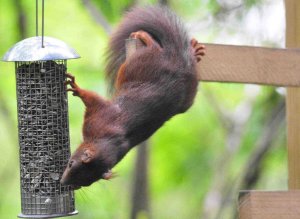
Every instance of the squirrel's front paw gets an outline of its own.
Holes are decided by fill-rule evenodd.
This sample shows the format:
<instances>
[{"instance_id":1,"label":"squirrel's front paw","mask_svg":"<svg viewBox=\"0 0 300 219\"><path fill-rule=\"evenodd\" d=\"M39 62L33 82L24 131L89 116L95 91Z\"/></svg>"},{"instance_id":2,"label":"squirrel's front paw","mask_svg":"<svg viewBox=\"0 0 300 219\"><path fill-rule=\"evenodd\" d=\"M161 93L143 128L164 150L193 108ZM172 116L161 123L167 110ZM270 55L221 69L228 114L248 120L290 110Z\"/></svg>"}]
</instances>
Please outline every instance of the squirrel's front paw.
<instances>
[{"instance_id":1,"label":"squirrel's front paw","mask_svg":"<svg viewBox=\"0 0 300 219\"><path fill-rule=\"evenodd\" d=\"M77 84L75 82L75 77L72 75L68 73L66 73L66 77L71 80L64 81L66 82L65 83L66 86L69 85L71 86L71 88L67 88L67 91L69 91L73 92L73 96L80 96L80 92L81 90Z\"/></svg>"},{"instance_id":2,"label":"squirrel's front paw","mask_svg":"<svg viewBox=\"0 0 300 219\"><path fill-rule=\"evenodd\" d=\"M201 57L205 55L205 45L201 44L195 39L193 38L190 43L191 43L191 45L193 49L194 55L196 59L197 62L200 62L201 61Z\"/></svg>"}]
</instances>

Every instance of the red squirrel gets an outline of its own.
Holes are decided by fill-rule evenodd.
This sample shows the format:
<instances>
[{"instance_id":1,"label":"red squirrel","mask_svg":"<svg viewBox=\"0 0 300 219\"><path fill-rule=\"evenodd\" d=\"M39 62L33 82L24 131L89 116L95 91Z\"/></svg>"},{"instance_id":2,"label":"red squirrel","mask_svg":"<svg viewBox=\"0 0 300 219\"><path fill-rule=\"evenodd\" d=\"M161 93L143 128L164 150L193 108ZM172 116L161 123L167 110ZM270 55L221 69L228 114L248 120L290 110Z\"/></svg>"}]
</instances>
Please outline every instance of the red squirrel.
<instances>
[{"instance_id":1,"label":"red squirrel","mask_svg":"<svg viewBox=\"0 0 300 219\"><path fill-rule=\"evenodd\" d=\"M110 179L112 175L111 169L123 158L130 149L148 138L168 120L175 115L184 112L192 105L197 89L198 83L196 69L196 64L205 53L205 47L194 39L189 39L186 30L178 17L168 9L163 7L154 6L142 8L135 8L128 12L118 28L111 36L108 51L108 57L106 71L108 76L115 88L115 94L111 100L105 99L94 92L80 88L72 75L68 74L66 84L71 87L66 90L72 92L74 96L80 97L86 108L83 127L83 141L72 155L62 176L61 185L71 185L75 190L83 186L87 186L100 179ZM129 38L137 38L143 43L143 47L139 49L126 60L125 41Z\"/></svg>"}]
</instances>

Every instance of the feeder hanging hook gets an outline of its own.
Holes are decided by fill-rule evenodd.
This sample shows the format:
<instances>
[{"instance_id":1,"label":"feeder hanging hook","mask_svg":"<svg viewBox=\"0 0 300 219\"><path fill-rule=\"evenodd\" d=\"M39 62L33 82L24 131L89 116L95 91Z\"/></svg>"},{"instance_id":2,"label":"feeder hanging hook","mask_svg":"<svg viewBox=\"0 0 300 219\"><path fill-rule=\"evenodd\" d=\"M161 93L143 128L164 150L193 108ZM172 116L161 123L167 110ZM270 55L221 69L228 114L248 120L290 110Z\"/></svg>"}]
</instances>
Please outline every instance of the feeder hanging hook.
<instances>
[{"instance_id":1,"label":"feeder hanging hook","mask_svg":"<svg viewBox=\"0 0 300 219\"><path fill-rule=\"evenodd\" d=\"M44 45L44 0L42 0L42 42L41 46L42 48L46 47ZM38 1L40 0L36 0L36 36L38 37L39 32L38 29L39 22L38 17L39 17L38 14Z\"/></svg>"}]
</instances>

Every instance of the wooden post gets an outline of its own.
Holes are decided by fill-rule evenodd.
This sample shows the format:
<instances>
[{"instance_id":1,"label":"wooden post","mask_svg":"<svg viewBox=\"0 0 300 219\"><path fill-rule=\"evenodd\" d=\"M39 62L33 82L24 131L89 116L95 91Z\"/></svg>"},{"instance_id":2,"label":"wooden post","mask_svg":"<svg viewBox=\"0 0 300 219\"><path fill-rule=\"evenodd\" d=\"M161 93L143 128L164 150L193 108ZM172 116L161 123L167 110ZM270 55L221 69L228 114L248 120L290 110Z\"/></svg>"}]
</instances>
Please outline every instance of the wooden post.
<instances>
[{"instance_id":1,"label":"wooden post","mask_svg":"<svg viewBox=\"0 0 300 219\"><path fill-rule=\"evenodd\" d=\"M279 218L300 219L300 87L288 87L292 85L288 82L287 87L286 105L287 107L287 139L288 161L288 185L289 191L265 192L249 191L240 193L239 202L239 213L240 219L275 219ZM285 0L286 10L286 47L292 48L295 47L300 47L300 0ZM300 64L297 62L291 62L287 61L290 66ZM294 72L298 75L300 72Z\"/></svg>"},{"instance_id":2,"label":"wooden post","mask_svg":"<svg viewBox=\"0 0 300 219\"><path fill-rule=\"evenodd\" d=\"M287 132L288 154L288 167L289 179L288 185L290 190L300 189L300 88L287 88L287 96L286 100L287 106ZM300 0L285 0L286 8L286 47L300 47Z\"/></svg>"},{"instance_id":3,"label":"wooden post","mask_svg":"<svg viewBox=\"0 0 300 219\"><path fill-rule=\"evenodd\" d=\"M242 219L300 219L300 191L241 191L239 199L239 218Z\"/></svg>"}]
</instances>

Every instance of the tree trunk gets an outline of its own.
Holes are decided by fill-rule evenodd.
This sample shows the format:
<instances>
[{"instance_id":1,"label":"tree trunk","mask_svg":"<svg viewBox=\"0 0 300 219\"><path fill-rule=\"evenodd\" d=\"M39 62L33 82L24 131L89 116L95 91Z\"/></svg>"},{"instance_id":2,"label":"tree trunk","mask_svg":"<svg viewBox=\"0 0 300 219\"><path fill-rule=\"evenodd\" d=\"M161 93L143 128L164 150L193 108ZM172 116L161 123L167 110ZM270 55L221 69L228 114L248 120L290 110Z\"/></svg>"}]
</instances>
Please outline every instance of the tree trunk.
<instances>
[{"instance_id":1,"label":"tree trunk","mask_svg":"<svg viewBox=\"0 0 300 219\"><path fill-rule=\"evenodd\" d=\"M148 185L148 142L143 142L142 144L138 146L137 150L137 154L135 168L135 172L133 186L132 198L132 202L131 219L137 219L141 214L146 218L150 218L149 202Z\"/></svg>"}]
</instances>

